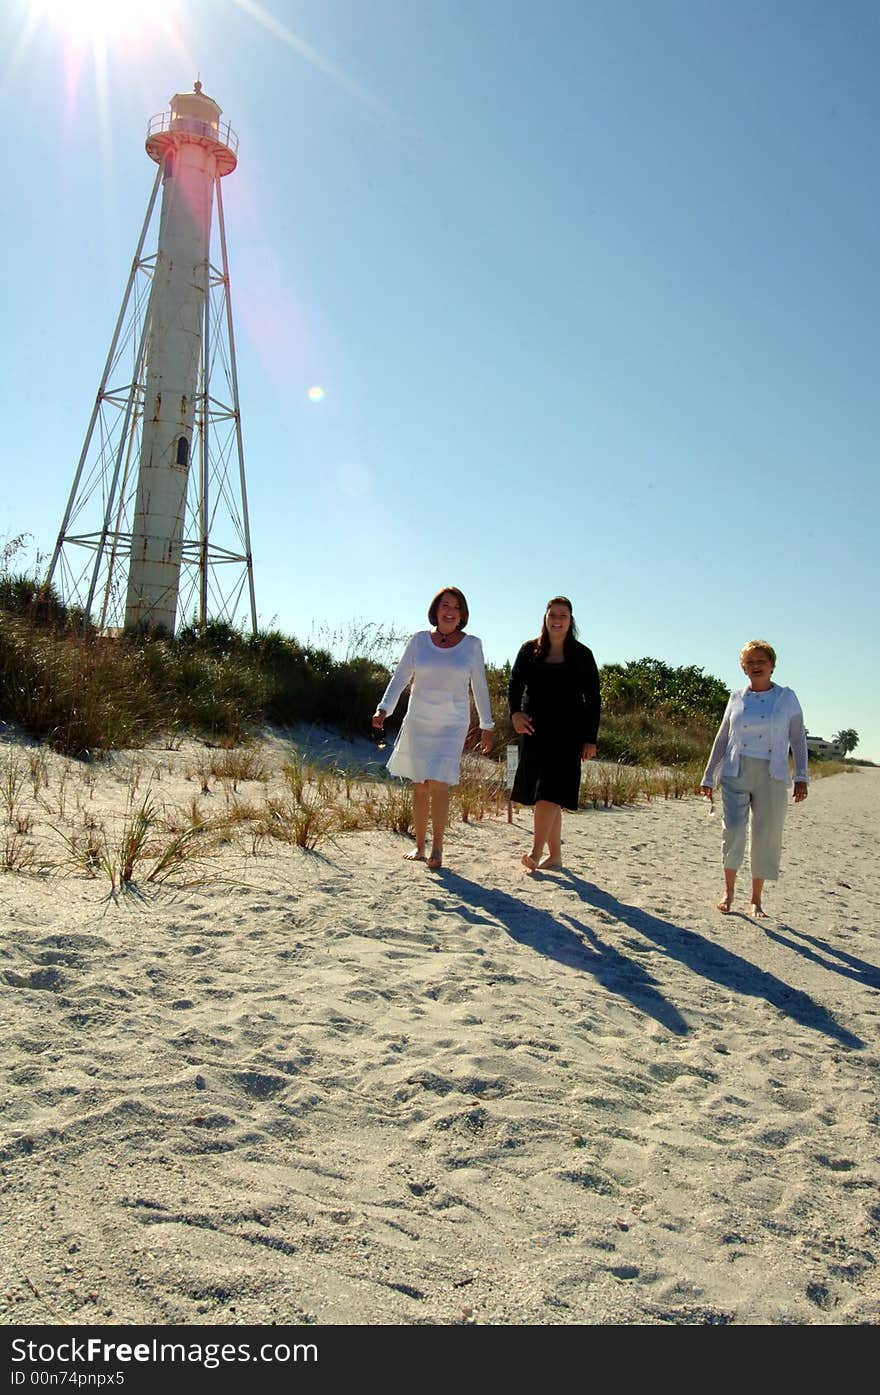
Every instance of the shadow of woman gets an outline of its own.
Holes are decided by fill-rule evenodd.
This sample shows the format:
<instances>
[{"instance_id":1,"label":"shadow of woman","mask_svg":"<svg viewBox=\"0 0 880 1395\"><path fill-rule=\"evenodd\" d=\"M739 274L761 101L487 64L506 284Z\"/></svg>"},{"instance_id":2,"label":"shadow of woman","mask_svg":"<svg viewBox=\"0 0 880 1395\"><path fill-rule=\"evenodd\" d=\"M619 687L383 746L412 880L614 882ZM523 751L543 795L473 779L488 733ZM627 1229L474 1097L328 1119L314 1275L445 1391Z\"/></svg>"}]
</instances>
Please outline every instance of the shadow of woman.
<instances>
[{"instance_id":1,"label":"shadow of woman","mask_svg":"<svg viewBox=\"0 0 880 1395\"><path fill-rule=\"evenodd\" d=\"M801 955L810 961L831 972L836 973L872 989L880 989L880 967L850 954L822 938L806 934L785 923L780 923L776 929L764 928L767 937ZM840 963L833 963L830 959L838 959ZM809 949L807 945L812 945L816 949ZM789 940L788 935L796 936Z\"/></svg>"},{"instance_id":2,"label":"shadow of woman","mask_svg":"<svg viewBox=\"0 0 880 1395\"><path fill-rule=\"evenodd\" d=\"M665 998L646 969L603 941L593 928L566 915L567 926L554 916L498 889L482 886L444 868L435 875L446 891L460 900L457 906L432 896L428 902L444 913L452 911L475 924L499 925L517 942L576 971L591 974L609 991L628 1000L637 1008L677 1035L686 1035L691 1029L676 1007Z\"/></svg>"},{"instance_id":3,"label":"shadow of woman","mask_svg":"<svg viewBox=\"0 0 880 1395\"><path fill-rule=\"evenodd\" d=\"M750 961L699 934L664 920L640 908L623 903L610 894L566 870L559 878L574 890L584 904L610 915L664 949L668 957L681 963L695 973L734 992L761 998L803 1026L822 1033L846 1047L860 1049L866 1045L863 1040L837 1022L830 1012L801 990L795 989L776 976L758 967Z\"/></svg>"}]
</instances>

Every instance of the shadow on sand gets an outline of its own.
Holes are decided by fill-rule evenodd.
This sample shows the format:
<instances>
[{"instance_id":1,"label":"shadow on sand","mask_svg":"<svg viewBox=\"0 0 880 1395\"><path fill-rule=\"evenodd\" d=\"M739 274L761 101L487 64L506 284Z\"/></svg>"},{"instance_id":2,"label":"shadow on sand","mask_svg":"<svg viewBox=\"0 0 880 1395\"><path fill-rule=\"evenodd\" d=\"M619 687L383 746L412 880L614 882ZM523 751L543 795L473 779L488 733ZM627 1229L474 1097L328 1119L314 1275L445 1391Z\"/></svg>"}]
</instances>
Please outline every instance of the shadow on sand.
<instances>
[{"instance_id":1,"label":"shadow on sand","mask_svg":"<svg viewBox=\"0 0 880 1395\"><path fill-rule=\"evenodd\" d=\"M708 980L737 993L761 998L803 1026L822 1033L846 1047L857 1049L866 1045L860 1038L838 1023L829 1011L816 1002L806 993L791 987L778 977L758 967L750 961L699 934L664 920L640 908L626 904L594 885L567 871L559 875L562 881L573 889L584 904L610 915L662 948L669 958L674 959ZM824 967L832 967L823 960Z\"/></svg>"},{"instance_id":2,"label":"shadow on sand","mask_svg":"<svg viewBox=\"0 0 880 1395\"><path fill-rule=\"evenodd\" d=\"M667 1000L656 986L656 981L643 966L603 941L593 928L566 915L566 925L548 912L538 909L501 890L482 886L444 868L434 875L448 893L459 900L459 905L429 897L431 904L445 912L452 910L473 924L502 925L512 939L573 969L591 974L609 991L629 1000L637 1009L649 1015L674 1034L685 1035L691 1030L678 1009Z\"/></svg>"},{"instance_id":3,"label":"shadow on sand","mask_svg":"<svg viewBox=\"0 0 880 1395\"><path fill-rule=\"evenodd\" d=\"M767 937L792 950L830 972L836 973L872 989L880 989L880 968L847 952L819 937L808 935L785 923L780 923L776 929L764 929ZM833 963L825 955L835 958L841 962ZM795 940L786 937L795 936ZM810 950L809 945L816 947Z\"/></svg>"}]
</instances>

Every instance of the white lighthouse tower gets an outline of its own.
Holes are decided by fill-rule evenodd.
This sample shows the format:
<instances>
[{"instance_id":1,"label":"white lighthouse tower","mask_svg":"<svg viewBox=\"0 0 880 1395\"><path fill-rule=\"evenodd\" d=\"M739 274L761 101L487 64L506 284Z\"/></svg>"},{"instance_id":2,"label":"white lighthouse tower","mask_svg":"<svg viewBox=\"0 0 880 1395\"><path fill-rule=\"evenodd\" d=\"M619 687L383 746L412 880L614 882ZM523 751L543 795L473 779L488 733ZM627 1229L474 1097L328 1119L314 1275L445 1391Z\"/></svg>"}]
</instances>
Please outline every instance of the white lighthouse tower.
<instances>
[{"instance_id":1,"label":"white lighthouse tower","mask_svg":"<svg viewBox=\"0 0 880 1395\"><path fill-rule=\"evenodd\" d=\"M210 617L238 623L243 605L257 629L224 220L220 180L237 167L237 137L220 119L222 109L195 84L193 91L172 96L169 110L150 120L145 147L158 171L113 339L47 579L55 577L66 602L79 605L100 627L173 633L178 616L205 624ZM157 249L152 255L142 256L161 185L162 195ZM216 200L221 257L219 270L211 261L212 214ZM101 527L78 530L100 498ZM73 560L75 548L90 553L84 566Z\"/></svg>"}]
</instances>

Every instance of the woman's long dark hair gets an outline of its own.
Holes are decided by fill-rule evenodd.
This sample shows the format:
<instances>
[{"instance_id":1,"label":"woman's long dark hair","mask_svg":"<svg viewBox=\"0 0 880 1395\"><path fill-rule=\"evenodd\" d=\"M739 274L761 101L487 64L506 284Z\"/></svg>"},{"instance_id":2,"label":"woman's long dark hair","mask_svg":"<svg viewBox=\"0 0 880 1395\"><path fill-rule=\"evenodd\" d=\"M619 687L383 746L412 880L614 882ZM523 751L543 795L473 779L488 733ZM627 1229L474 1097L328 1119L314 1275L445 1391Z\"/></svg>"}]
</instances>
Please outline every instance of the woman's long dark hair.
<instances>
[{"instance_id":1,"label":"woman's long dark hair","mask_svg":"<svg viewBox=\"0 0 880 1395\"><path fill-rule=\"evenodd\" d=\"M571 600L564 596L555 596L547 603L542 621L541 631L535 642L535 654L538 659L545 659L550 649L550 638L546 620L547 611L554 605L564 605L568 608L571 618L571 623L563 644L563 653L567 659L572 654L577 640L577 633Z\"/></svg>"}]
</instances>

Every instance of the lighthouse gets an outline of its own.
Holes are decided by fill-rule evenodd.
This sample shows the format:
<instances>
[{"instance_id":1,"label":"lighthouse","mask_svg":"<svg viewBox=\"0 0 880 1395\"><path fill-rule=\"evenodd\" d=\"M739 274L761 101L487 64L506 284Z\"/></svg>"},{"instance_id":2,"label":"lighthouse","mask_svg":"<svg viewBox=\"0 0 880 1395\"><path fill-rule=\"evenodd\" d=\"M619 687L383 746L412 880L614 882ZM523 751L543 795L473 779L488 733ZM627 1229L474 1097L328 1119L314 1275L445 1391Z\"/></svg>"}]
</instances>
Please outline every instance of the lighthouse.
<instances>
[{"instance_id":1,"label":"lighthouse","mask_svg":"<svg viewBox=\"0 0 880 1395\"><path fill-rule=\"evenodd\" d=\"M230 173L237 164L236 155L219 130L220 107L196 83L194 92L172 96L169 112L151 121L145 150L162 169L162 201L147 347L142 437L125 611L125 629L175 630L184 525L184 508L189 474L196 393L202 353L214 188L218 177Z\"/></svg>"},{"instance_id":2,"label":"lighthouse","mask_svg":"<svg viewBox=\"0 0 880 1395\"><path fill-rule=\"evenodd\" d=\"M47 579L59 569L62 595L105 629L172 634L181 611L204 625L210 617L234 622L246 588L253 629L256 618L221 179L237 168L237 141L217 104L196 81L193 91L174 94L167 110L149 120L145 151L158 168L140 239ZM153 253L144 251L161 189L158 239ZM217 581L218 569L228 574L230 563L245 564L237 585ZM211 262L212 226L216 207L222 265ZM84 547L95 556L84 569L71 560L73 549ZM76 527L98 505L102 513L91 528Z\"/></svg>"}]
</instances>

